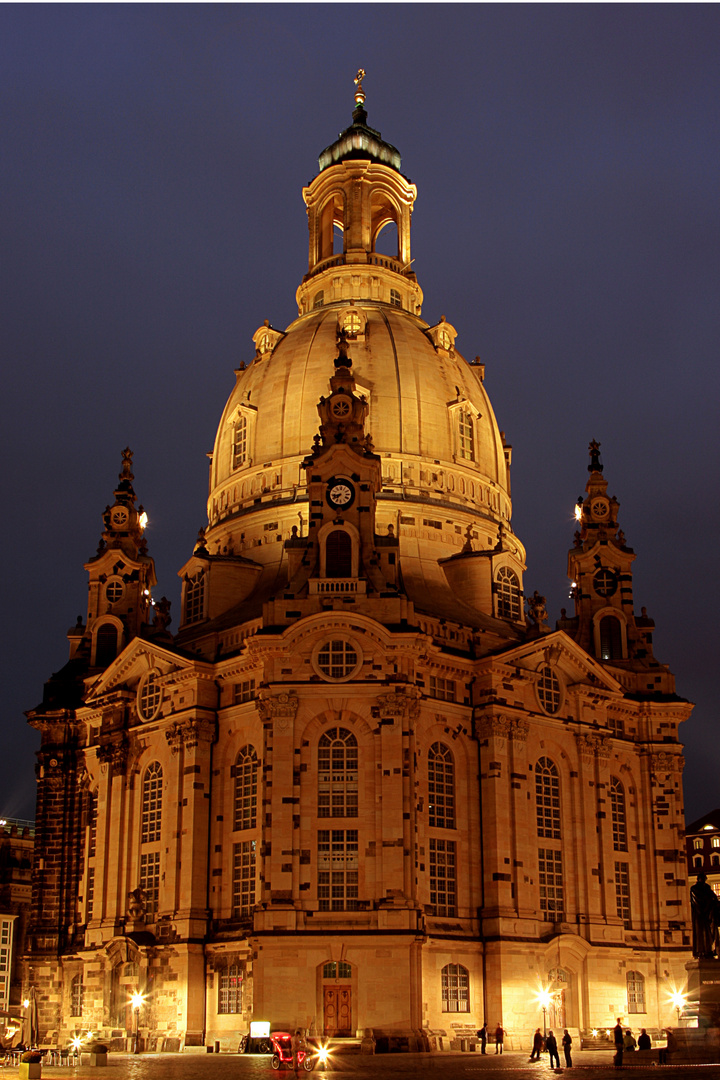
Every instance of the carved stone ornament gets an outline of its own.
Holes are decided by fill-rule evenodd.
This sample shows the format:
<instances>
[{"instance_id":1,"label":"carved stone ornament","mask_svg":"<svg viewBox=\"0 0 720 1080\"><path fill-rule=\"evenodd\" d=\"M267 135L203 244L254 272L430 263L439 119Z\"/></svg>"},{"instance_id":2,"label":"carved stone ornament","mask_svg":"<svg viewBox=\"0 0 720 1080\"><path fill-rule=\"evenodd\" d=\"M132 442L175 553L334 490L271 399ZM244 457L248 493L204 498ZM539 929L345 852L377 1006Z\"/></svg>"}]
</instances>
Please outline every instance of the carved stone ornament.
<instances>
[{"instance_id":1,"label":"carved stone ornament","mask_svg":"<svg viewBox=\"0 0 720 1080\"><path fill-rule=\"evenodd\" d=\"M610 744L607 737L594 734L590 735L576 734L576 742L584 765L591 765L596 757L601 764L609 762L610 752Z\"/></svg>"},{"instance_id":2,"label":"carved stone ornament","mask_svg":"<svg viewBox=\"0 0 720 1080\"><path fill-rule=\"evenodd\" d=\"M420 712L419 694L415 696L408 693L399 694L385 694L377 697L377 714L380 718L411 719L416 719Z\"/></svg>"},{"instance_id":3,"label":"carved stone ornament","mask_svg":"<svg viewBox=\"0 0 720 1080\"><path fill-rule=\"evenodd\" d=\"M85 765L83 763L78 767L76 783L79 790L87 791L90 789L92 782L92 778Z\"/></svg>"},{"instance_id":4,"label":"carved stone ornament","mask_svg":"<svg viewBox=\"0 0 720 1080\"><path fill-rule=\"evenodd\" d=\"M129 893L129 900L128 915L131 920L137 922L144 921L146 912L147 893L139 886Z\"/></svg>"},{"instance_id":5,"label":"carved stone ornament","mask_svg":"<svg viewBox=\"0 0 720 1080\"><path fill-rule=\"evenodd\" d=\"M504 716L482 716L476 722L476 733L478 737L510 738L512 731L512 721L508 718Z\"/></svg>"},{"instance_id":6,"label":"carved stone ornament","mask_svg":"<svg viewBox=\"0 0 720 1080\"><path fill-rule=\"evenodd\" d=\"M127 762L128 752L127 738L124 734L119 737L115 737L97 746L97 756L101 766L101 771L112 776L120 774L124 771Z\"/></svg>"},{"instance_id":7,"label":"carved stone ornament","mask_svg":"<svg viewBox=\"0 0 720 1080\"><path fill-rule=\"evenodd\" d=\"M651 755L651 767L653 774L667 776L682 771L684 760L681 755L677 755L661 751Z\"/></svg>"},{"instance_id":8,"label":"carved stone ornament","mask_svg":"<svg viewBox=\"0 0 720 1080\"><path fill-rule=\"evenodd\" d=\"M299 700L297 696L285 692L277 695L257 698L256 704L261 717L264 721L281 719L290 720L294 719L299 705Z\"/></svg>"},{"instance_id":9,"label":"carved stone ornament","mask_svg":"<svg viewBox=\"0 0 720 1080\"><path fill-rule=\"evenodd\" d=\"M203 719L193 719L182 723L174 722L166 729L165 734L166 740L173 754L179 753L180 749L191 750L196 748L201 741L209 742L213 740L215 732L213 724Z\"/></svg>"},{"instance_id":10,"label":"carved stone ornament","mask_svg":"<svg viewBox=\"0 0 720 1080\"><path fill-rule=\"evenodd\" d=\"M526 742L530 727L529 723L527 721L519 719L511 719L511 725L510 738L515 742L524 744Z\"/></svg>"}]
</instances>

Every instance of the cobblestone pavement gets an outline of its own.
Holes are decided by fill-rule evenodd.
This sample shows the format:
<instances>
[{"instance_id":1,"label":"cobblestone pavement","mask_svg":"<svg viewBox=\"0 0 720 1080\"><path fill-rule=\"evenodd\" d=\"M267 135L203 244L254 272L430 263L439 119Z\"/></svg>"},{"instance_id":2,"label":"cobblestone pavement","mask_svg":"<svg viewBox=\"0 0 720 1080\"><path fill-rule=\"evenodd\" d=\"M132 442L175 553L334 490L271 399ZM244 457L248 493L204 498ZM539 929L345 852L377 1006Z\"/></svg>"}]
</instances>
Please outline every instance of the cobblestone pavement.
<instances>
[{"instance_id":1,"label":"cobblestone pavement","mask_svg":"<svg viewBox=\"0 0 720 1080\"><path fill-rule=\"evenodd\" d=\"M418 1077L430 1080L481 1080L502 1074L502 1080L529 1080L531 1073L543 1080L550 1080L556 1074L550 1069L545 1054L541 1063L529 1063L527 1053L509 1052L501 1056L464 1053L376 1055L336 1054L328 1068L315 1070L312 1080L343 1080L350 1077L362 1080L401 1080ZM85 1064L73 1067L43 1066L43 1080L260 1080L294 1080L292 1070L272 1071L269 1056L224 1054L141 1054L137 1055L111 1054L105 1071ZM631 1080L658 1080L659 1073L667 1074L667 1080L693 1076L699 1080L720 1080L720 1064L652 1066L628 1064L620 1071L630 1075ZM589 1080L618 1080L619 1071L613 1068L611 1052L576 1052L574 1068L560 1071ZM13 1080L18 1074L17 1066L7 1066L0 1074L1 1080Z\"/></svg>"}]
</instances>

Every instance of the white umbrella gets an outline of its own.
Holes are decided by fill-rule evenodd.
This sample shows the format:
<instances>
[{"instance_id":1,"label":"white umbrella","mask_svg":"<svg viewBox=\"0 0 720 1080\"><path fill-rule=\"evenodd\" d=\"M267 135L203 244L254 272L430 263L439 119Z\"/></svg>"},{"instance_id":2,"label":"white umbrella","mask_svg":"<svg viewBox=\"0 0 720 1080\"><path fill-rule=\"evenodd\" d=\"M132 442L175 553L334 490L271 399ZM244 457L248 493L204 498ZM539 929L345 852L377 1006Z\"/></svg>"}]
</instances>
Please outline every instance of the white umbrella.
<instances>
[{"instance_id":1,"label":"white umbrella","mask_svg":"<svg viewBox=\"0 0 720 1080\"><path fill-rule=\"evenodd\" d=\"M38 1009L35 988L31 987L29 995L29 1003L26 1009L23 1021L23 1043L28 1048L37 1046L38 1036Z\"/></svg>"}]
</instances>

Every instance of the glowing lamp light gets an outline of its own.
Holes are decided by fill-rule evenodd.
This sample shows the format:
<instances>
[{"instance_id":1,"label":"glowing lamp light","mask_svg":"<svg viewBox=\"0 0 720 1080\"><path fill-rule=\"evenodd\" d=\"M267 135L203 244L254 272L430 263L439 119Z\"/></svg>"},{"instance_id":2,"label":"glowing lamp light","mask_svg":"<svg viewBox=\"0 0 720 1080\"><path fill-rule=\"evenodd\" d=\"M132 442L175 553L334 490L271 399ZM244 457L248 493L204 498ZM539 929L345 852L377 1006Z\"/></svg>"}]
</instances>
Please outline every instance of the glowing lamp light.
<instances>
[{"instance_id":1,"label":"glowing lamp light","mask_svg":"<svg viewBox=\"0 0 720 1080\"><path fill-rule=\"evenodd\" d=\"M678 991L673 991L669 996L673 1006L677 1010L678 1018L678 1024L680 1021L680 1015L687 1001L686 995Z\"/></svg>"},{"instance_id":2,"label":"glowing lamp light","mask_svg":"<svg viewBox=\"0 0 720 1080\"><path fill-rule=\"evenodd\" d=\"M582 520L582 509L581 505L576 504L574 511L575 520L579 522Z\"/></svg>"},{"instance_id":3,"label":"glowing lamp light","mask_svg":"<svg viewBox=\"0 0 720 1080\"><path fill-rule=\"evenodd\" d=\"M552 1001L552 996L547 989L542 989L536 994L536 999L541 1007L544 1009L548 1009Z\"/></svg>"},{"instance_id":4,"label":"glowing lamp light","mask_svg":"<svg viewBox=\"0 0 720 1080\"><path fill-rule=\"evenodd\" d=\"M138 523L140 529L144 531L148 524L148 515L144 510L139 516Z\"/></svg>"},{"instance_id":5,"label":"glowing lamp light","mask_svg":"<svg viewBox=\"0 0 720 1080\"><path fill-rule=\"evenodd\" d=\"M23 1007L27 1009L29 1007L30 1003L29 998L28 1000L27 998L23 1000Z\"/></svg>"},{"instance_id":6,"label":"glowing lamp light","mask_svg":"<svg viewBox=\"0 0 720 1080\"><path fill-rule=\"evenodd\" d=\"M141 1008L145 1001L145 995L139 992L136 992L131 995L130 1002L133 1009L138 1010Z\"/></svg>"},{"instance_id":7,"label":"glowing lamp light","mask_svg":"<svg viewBox=\"0 0 720 1080\"><path fill-rule=\"evenodd\" d=\"M317 1051L318 1060L321 1066L325 1066L327 1063L330 1056L330 1048L328 1044L318 1046Z\"/></svg>"},{"instance_id":8,"label":"glowing lamp light","mask_svg":"<svg viewBox=\"0 0 720 1080\"><path fill-rule=\"evenodd\" d=\"M70 1045L73 1051L77 1054L82 1047L83 1041L83 1036L74 1036L71 1040Z\"/></svg>"},{"instance_id":9,"label":"glowing lamp light","mask_svg":"<svg viewBox=\"0 0 720 1080\"><path fill-rule=\"evenodd\" d=\"M597 1037L598 1035L598 1030L596 1029L592 1029L591 1034L593 1038Z\"/></svg>"}]
</instances>

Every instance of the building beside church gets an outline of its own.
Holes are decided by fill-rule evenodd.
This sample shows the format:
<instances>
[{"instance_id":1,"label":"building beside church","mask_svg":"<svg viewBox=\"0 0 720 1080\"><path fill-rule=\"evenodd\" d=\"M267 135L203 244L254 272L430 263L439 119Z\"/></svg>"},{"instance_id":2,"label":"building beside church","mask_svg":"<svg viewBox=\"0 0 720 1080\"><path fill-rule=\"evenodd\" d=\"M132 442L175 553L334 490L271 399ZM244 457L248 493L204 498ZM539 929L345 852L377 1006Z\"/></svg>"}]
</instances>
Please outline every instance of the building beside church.
<instances>
[{"instance_id":1,"label":"building beside church","mask_svg":"<svg viewBox=\"0 0 720 1080\"><path fill-rule=\"evenodd\" d=\"M619 527L618 501L609 495L597 443L591 443L587 484L568 561L575 610L551 629L541 596L524 596L525 549L511 522L510 448L494 417L480 363L462 358L451 322L425 323L410 247L415 187L402 173L399 152L368 125L360 83L352 124L320 157L318 174L303 191L309 226L309 265L297 291L298 318L283 331L261 324L220 419L210 466L208 521L183 568L180 623L172 636L167 603L151 601L156 579L127 450L97 552L87 564L88 616L69 631L70 662L47 682L43 702L27 715L42 737L38 766L37 841L26 979L36 989L45 1040L89 1029L119 1046L132 1028L131 992L145 994L138 1025L148 1048L214 1044L234 1050L253 1019L340 1037L373 1036L378 1048L445 1049L484 1023L503 1023L511 1045L524 1045L543 1017L536 992L550 991L549 1024L577 1031L613 1025L618 1014L651 1029L674 1021L669 993L684 982L690 942L679 725L691 713L668 668L653 657L653 621L633 608L633 553ZM379 254L377 240L385 228L398 238L395 255Z\"/></svg>"},{"instance_id":2,"label":"building beside church","mask_svg":"<svg viewBox=\"0 0 720 1080\"><path fill-rule=\"evenodd\" d=\"M34 842L34 828L32 822L9 818L0 820L0 1042L9 1042L22 1017L22 958L25 951L28 920L31 907L31 884Z\"/></svg>"}]
</instances>

